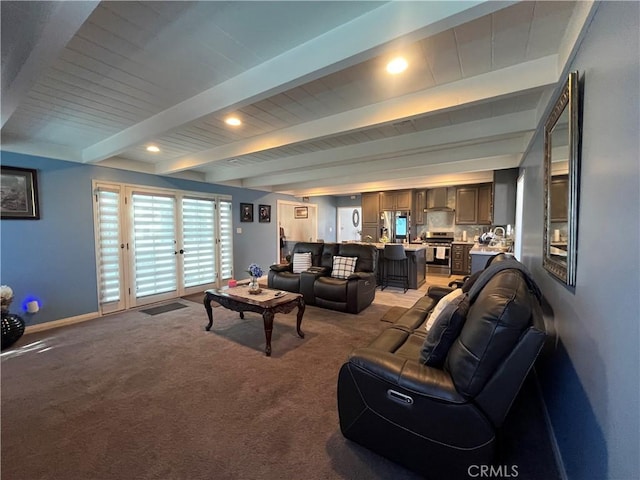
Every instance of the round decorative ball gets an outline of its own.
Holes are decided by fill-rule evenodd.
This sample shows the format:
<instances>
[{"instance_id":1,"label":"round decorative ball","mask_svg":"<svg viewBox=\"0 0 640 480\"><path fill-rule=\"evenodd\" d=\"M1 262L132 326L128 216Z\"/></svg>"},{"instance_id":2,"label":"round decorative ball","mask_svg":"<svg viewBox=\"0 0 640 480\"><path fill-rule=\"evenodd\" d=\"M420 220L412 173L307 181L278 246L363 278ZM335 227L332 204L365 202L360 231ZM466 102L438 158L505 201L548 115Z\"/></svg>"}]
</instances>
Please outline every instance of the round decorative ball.
<instances>
[{"instance_id":1,"label":"round decorative ball","mask_svg":"<svg viewBox=\"0 0 640 480\"><path fill-rule=\"evenodd\" d=\"M23 334L25 329L25 322L19 315L13 314L3 310L1 313L1 349L3 350L14 344Z\"/></svg>"}]
</instances>

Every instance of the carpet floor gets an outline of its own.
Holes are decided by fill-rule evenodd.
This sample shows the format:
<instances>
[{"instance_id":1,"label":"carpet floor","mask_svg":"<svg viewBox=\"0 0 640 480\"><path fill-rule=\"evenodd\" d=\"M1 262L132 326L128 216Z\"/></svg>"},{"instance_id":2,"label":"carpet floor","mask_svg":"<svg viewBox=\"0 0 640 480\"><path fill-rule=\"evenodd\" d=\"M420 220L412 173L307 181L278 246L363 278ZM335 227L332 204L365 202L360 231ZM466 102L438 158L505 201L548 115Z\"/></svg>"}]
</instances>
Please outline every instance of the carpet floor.
<instances>
[{"instance_id":1,"label":"carpet floor","mask_svg":"<svg viewBox=\"0 0 640 480\"><path fill-rule=\"evenodd\" d=\"M214 308L214 326L210 332L205 332L206 315L200 302L183 302L187 307L151 316L134 310L70 326L26 335L2 355L1 478L17 480L52 479L104 480L117 479L418 479L415 474L341 437L336 406L336 382L338 370L353 348L365 345L389 324L380 320L391 306L375 303L357 316L307 306L302 326L306 338L296 336L295 313L275 315L271 357L265 357L262 317L247 312L244 319L223 308ZM520 449L508 435L507 461L530 464L531 469L550 459L537 445ZM521 466L519 479L556 478L528 473L528 465ZM520 426L510 431L527 436L530 429ZM535 418L537 430L541 419Z\"/></svg>"}]
</instances>

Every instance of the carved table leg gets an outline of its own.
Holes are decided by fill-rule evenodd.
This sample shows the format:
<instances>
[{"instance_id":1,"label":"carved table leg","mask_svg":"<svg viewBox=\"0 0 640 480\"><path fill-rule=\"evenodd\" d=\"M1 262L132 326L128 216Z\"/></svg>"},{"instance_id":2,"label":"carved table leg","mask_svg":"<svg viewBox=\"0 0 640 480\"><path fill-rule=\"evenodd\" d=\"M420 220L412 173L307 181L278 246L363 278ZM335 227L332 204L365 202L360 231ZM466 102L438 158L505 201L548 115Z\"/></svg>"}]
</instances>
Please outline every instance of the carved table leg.
<instances>
[{"instance_id":1,"label":"carved table leg","mask_svg":"<svg viewBox=\"0 0 640 480\"><path fill-rule=\"evenodd\" d=\"M304 338L304 334L301 330L301 324L302 320L305 310L305 303L303 297L301 296L298 300L298 302L297 325L296 323L297 332L300 338Z\"/></svg>"},{"instance_id":2,"label":"carved table leg","mask_svg":"<svg viewBox=\"0 0 640 480\"><path fill-rule=\"evenodd\" d=\"M263 318L265 334L266 342L266 348L265 350L266 356L271 356L271 341L273 326L274 314L272 310L266 309L263 313Z\"/></svg>"},{"instance_id":3,"label":"carved table leg","mask_svg":"<svg viewBox=\"0 0 640 480\"><path fill-rule=\"evenodd\" d=\"M204 301L203 301L206 312L208 316L209 321L207 326L205 328L206 331L210 331L211 328L213 323L212 310L211 302L211 298L208 293L205 293Z\"/></svg>"}]
</instances>

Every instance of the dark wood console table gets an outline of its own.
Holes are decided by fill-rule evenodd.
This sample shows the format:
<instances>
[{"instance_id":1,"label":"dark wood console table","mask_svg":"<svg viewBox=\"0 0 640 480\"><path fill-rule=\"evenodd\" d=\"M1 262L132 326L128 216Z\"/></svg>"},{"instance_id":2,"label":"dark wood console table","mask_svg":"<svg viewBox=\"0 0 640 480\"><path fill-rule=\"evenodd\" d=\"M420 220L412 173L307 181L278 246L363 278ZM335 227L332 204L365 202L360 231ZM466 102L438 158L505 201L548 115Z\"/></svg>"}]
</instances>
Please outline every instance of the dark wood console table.
<instances>
[{"instance_id":1,"label":"dark wood console table","mask_svg":"<svg viewBox=\"0 0 640 480\"><path fill-rule=\"evenodd\" d=\"M267 356L271 356L271 339L273 327L273 321L275 313L289 313L296 307L298 308L296 329L300 338L304 338L304 334L301 330L301 324L306 305L301 294L286 292L279 296L275 296L277 290L263 289L259 295L250 295L246 287L239 286L234 288L224 287L220 289L213 289L205 291L204 305L209 321L205 328L208 332L213 324L213 310L210 301L215 301L227 309L240 313L240 318L244 319L244 312L248 311L262 314L263 318L266 341L266 347L265 352Z\"/></svg>"}]
</instances>

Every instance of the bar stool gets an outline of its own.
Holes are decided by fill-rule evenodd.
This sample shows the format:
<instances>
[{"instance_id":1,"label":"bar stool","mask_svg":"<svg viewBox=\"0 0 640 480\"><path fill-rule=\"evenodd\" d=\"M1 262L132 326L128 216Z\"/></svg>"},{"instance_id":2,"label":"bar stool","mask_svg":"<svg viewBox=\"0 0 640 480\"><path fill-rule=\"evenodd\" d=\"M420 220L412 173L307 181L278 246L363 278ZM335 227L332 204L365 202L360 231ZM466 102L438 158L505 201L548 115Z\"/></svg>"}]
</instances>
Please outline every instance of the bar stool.
<instances>
[{"instance_id":1,"label":"bar stool","mask_svg":"<svg viewBox=\"0 0 640 480\"><path fill-rule=\"evenodd\" d=\"M401 244L385 244L383 252L383 276L381 290L384 290L388 285L389 280L403 281L404 289L404 294L408 289L408 259L405 252L404 246ZM397 274L398 270L396 266L399 262L402 274ZM394 273L390 275L389 270L392 266Z\"/></svg>"}]
</instances>

